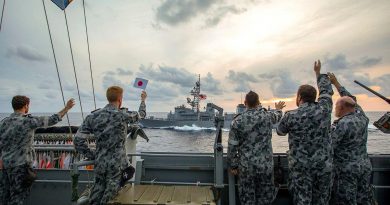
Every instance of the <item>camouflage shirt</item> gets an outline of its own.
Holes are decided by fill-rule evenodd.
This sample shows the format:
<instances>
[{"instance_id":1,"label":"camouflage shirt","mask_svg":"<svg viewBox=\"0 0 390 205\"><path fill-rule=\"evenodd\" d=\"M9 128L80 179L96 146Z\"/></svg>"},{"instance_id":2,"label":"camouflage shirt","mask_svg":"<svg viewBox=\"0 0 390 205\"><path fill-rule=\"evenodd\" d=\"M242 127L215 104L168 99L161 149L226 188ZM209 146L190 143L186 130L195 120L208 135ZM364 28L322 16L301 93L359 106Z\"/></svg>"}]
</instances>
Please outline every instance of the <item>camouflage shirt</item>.
<instances>
[{"instance_id":1,"label":"camouflage shirt","mask_svg":"<svg viewBox=\"0 0 390 205\"><path fill-rule=\"evenodd\" d=\"M37 117L16 112L7 117L0 122L0 158L2 158L4 167L6 168L13 167L25 164L31 165L33 160L33 142L34 132L36 128L42 127L47 128L45 127L51 126L61 121L60 115L56 114L49 116L41 117Z\"/></svg>"},{"instance_id":2,"label":"camouflage shirt","mask_svg":"<svg viewBox=\"0 0 390 205\"><path fill-rule=\"evenodd\" d=\"M122 170L128 166L128 160L126 154L125 146L124 145L127 133L127 128L129 124L139 121L140 118L144 118L146 114L145 107L146 109L145 103L142 101L139 108L139 112L128 111L124 109L118 109L114 106L110 104L107 105L103 108L95 111L88 115L79 129L74 140L74 144L77 151L91 159L95 159L95 170L97 172L111 169L111 167L118 167ZM96 139L96 151L93 151L89 148L86 140L89 134L93 134Z\"/></svg>"},{"instance_id":3,"label":"camouflage shirt","mask_svg":"<svg viewBox=\"0 0 390 205\"><path fill-rule=\"evenodd\" d=\"M273 154L271 141L273 125L279 121L282 115L282 111L279 110L275 111L268 111L260 107L258 108L248 109L243 113L238 115L233 119L229 135L228 146L228 164L233 168L242 167L246 168L251 167L269 166L269 162L273 162Z\"/></svg>"},{"instance_id":4,"label":"camouflage shirt","mask_svg":"<svg viewBox=\"0 0 390 205\"><path fill-rule=\"evenodd\" d=\"M288 134L289 148L288 154L289 156L289 167L314 168L322 169L326 167L331 169L332 155L331 138L329 134L331 123L332 101L333 90L329 79L326 74L322 74L317 78L317 82L319 89L319 96L318 103L302 103L297 109L286 112L282 118L277 128L277 133L284 136L284 135Z\"/></svg>"},{"instance_id":5,"label":"camouflage shirt","mask_svg":"<svg viewBox=\"0 0 390 205\"><path fill-rule=\"evenodd\" d=\"M332 135L334 154L334 162L339 168L341 167L345 168L349 170L359 170L355 168L352 166L360 166L356 164L362 164L369 163L367 152L367 144L368 126L369 120L360 106L356 104L356 108L355 112L346 115L334 121L332 128ZM341 87L339 91L341 96L351 96L356 102L356 97L352 96L344 87Z\"/></svg>"}]
</instances>

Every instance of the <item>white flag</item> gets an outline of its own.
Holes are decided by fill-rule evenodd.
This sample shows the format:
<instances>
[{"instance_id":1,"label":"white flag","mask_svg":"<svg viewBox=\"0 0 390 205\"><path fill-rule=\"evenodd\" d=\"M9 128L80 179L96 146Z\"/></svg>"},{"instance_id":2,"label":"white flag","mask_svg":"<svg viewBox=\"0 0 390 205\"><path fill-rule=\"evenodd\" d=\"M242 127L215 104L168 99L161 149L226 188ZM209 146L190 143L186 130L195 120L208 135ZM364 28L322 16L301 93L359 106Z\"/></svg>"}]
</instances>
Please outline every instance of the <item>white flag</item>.
<instances>
[{"instance_id":1,"label":"white flag","mask_svg":"<svg viewBox=\"0 0 390 205\"><path fill-rule=\"evenodd\" d=\"M145 90L148 83L148 80L141 78L136 78L133 86L136 88L139 88Z\"/></svg>"}]
</instances>

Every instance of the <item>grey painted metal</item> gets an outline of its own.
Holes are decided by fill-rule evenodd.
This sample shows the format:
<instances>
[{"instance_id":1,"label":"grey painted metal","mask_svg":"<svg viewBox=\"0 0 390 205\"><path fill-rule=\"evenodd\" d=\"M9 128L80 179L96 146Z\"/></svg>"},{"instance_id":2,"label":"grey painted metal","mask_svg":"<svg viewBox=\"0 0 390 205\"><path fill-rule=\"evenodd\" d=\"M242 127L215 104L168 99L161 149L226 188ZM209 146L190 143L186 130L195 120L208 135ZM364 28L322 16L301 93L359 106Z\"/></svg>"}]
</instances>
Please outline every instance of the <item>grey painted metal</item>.
<instances>
[{"instance_id":1,"label":"grey painted metal","mask_svg":"<svg viewBox=\"0 0 390 205\"><path fill-rule=\"evenodd\" d=\"M161 183L192 184L214 184L214 171L213 167L214 161L211 153L194 153L192 158L190 153L182 153L184 157L176 157L181 153L174 153L171 155L160 155L157 153L141 153L140 161L137 165L137 168L141 167L139 174L139 184ZM38 182L33 184L31 195L25 204L32 205L38 204L45 205L66 205L71 204L71 183L65 183L65 181L70 181L70 170L66 170L54 169L50 170L38 169ZM376 197L379 204L387 204L390 193L390 155L370 155L373 167L373 176L372 180L375 190ZM276 162L281 155L281 167L284 171L284 177L282 183L282 187L279 191L277 198L274 204L279 205L291 204L289 193L286 188L288 171L287 164L287 159L285 154L279 155L275 154L274 161ZM87 171L93 177L93 171L79 170L80 178L79 190L82 192L88 182ZM232 194L229 194L229 188L232 184L225 186L222 195L222 204L230 204ZM224 156L224 185L230 182L227 172L226 165L226 159ZM74 164L84 165L89 164L84 162L78 162ZM199 169L199 167L208 167L212 167L209 169ZM172 169L172 167L179 167L179 169Z\"/></svg>"},{"instance_id":2,"label":"grey painted metal","mask_svg":"<svg viewBox=\"0 0 390 205\"><path fill-rule=\"evenodd\" d=\"M163 127L168 128L176 126L190 126L194 125L199 127L214 128L214 124L216 116L215 113L216 108L221 108L211 103L207 103L204 111L200 111L199 107L200 102L203 98L203 94L200 94L200 87L201 89L200 78L195 84L194 89L189 93L194 97L193 99L187 98L187 102L190 106L190 108L186 107L182 105L175 107L173 112L168 113L167 118L163 119L159 118L156 118L152 116L145 119L139 120L143 127L154 128L159 128ZM222 122L222 127L229 128L232 120L235 114L223 114L223 109L221 109L220 115L225 122ZM243 104L239 104L237 107L237 113L243 112Z\"/></svg>"},{"instance_id":3,"label":"grey painted metal","mask_svg":"<svg viewBox=\"0 0 390 205\"><path fill-rule=\"evenodd\" d=\"M228 172L228 176L229 192L228 191L229 199L229 205L236 205L236 183L235 176L229 173ZM229 170L227 171L229 172Z\"/></svg>"},{"instance_id":4,"label":"grey painted metal","mask_svg":"<svg viewBox=\"0 0 390 205\"><path fill-rule=\"evenodd\" d=\"M382 186L374 185L372 186L376 189L390 189L390 186Z\"/></svg>"},{"instance_id":5,"label":"grey painted metal","mask_svg":"<svg viewBox=\"0 0 390 205\"><path fill-rule=\"evenodd\" d=\"M73 166L76 167L85 166L89 165L93 165L94 163L94 161L92 160L88 161L80 161L73 163Z\"/></svg>"},{"instance_id":6,"label":"grey painted metal","mask_svg":"<svg viewBox=\"0 0 390 205\"><path fill-rule=\"evenodd\" d=\"M72 181L70 180L37 180L33 182L37 183L72 183ZM93 183L93 181L78 181L78 183L82 183L86 184Z\"/></svg>"},{"instance_id":7,"label":"grey painted metal","mask_svg":"<svg viewBox=\"0 0 390 205\"><path fill-rule=\"evenodd\" d=\"M39 151L69 151L71 152L76 150L72 147L37 147L35 148L34 149L34 150Z\"/></svg>"},{"instance_id":8,"label":"grey painted metal","mask_svg":"<svg viewBox=\"0 0 390 205\"><path fill-rule=\"evenodd\" d=\"M135 184L139 184L141 183L142 173L144 172L143 163L143 159L141 160L137 160L136 163L135 181Z\"/></svg>"},{"instance_id":9,"label":"grey painted metal","mask_svg":"<svg viewBox=\"0 0 390 205\"><path fill-rule=\"evenodd\" d=\"M198 153L165 153L157 152L155 153L139 153L127 154L127 156L132 156L149 157L147 156L154 157L152 156L161 157L202 157L206 156L213 157L213 154L211 153L204 153L206 154Z\"/></svg>"}]
</instances>

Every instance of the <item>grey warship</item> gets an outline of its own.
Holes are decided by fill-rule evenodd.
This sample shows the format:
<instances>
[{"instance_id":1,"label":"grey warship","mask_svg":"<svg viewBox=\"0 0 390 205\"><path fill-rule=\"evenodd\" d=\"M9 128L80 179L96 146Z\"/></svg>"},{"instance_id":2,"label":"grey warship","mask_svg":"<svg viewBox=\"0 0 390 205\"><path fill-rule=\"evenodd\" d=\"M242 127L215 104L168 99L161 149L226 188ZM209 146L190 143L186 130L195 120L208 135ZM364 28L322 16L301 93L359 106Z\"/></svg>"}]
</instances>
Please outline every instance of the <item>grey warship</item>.
<instances>
[{"instance_id":1,"label":"grey warship","mask_svg":"<svg viewBox=\"0 0 390 205\"><path fill-rule=\"evenodd\" d=\"M182 127L183 126L194 126L206 128L213 128L214 126L215 112L212 106L212 103L207 103L204 111L200 111L200 102L206 98L206 94L201 94L201 89L200 76L199 74L198 80L193 88L190 92L191 98L187 97L187 104L191 107L187 107L183 104L175 107L173 112L171 111L167 114L167 118L155 118L154 115L141 120L140 123L143 127L150 128L168 128L176 126ZM241 113L246 109L243 103L237 105L236 113L232 114L224 113L224 128L229 128L231 122L233 118L236 114Z\"/></svg>"}]
</instances>

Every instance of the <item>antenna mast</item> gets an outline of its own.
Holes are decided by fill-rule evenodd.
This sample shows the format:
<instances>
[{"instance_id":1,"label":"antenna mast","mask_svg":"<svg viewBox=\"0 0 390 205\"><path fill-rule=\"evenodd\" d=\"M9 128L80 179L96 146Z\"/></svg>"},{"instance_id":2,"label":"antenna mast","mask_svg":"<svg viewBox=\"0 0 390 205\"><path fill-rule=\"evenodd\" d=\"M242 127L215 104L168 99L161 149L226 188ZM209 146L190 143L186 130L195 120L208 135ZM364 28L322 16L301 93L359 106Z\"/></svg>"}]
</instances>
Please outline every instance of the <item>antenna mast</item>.
<instances>
[{"instance_id":1,"label":"antenna mast","mask_svg":"<svg viewBox=\"0 0 390 205\"><path fill-rule=\"evenodd\" d=\"M199 113L199 109L200 95L200 75L198 76L198 80L195 85L195 86L190 92L190 93L193 97L193 100L188 100L188 104L191 106L193 111Z\"/></svg>"}]
</instances>

